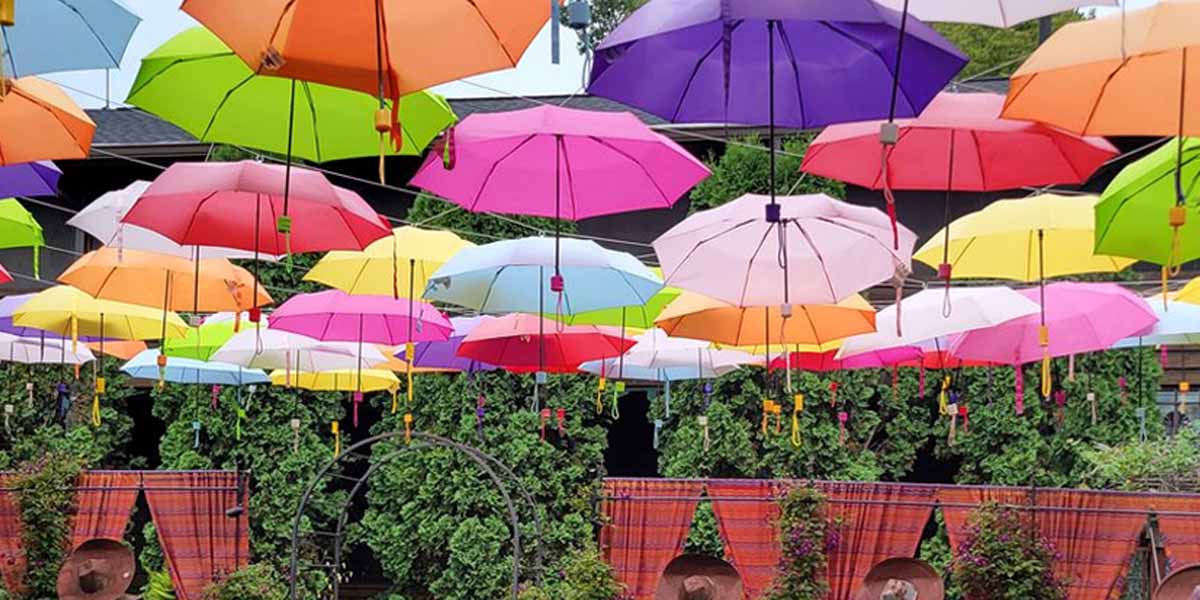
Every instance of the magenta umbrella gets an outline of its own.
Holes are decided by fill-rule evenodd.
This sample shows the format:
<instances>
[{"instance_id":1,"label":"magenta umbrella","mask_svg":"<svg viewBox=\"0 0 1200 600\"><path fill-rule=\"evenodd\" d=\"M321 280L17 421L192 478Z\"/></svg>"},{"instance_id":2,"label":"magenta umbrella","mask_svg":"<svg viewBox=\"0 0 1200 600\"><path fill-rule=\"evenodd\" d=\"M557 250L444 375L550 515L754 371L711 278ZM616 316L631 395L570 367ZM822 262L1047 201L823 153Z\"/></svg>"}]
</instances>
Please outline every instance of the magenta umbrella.
<instances>
[{"instance_id":1,"label":"magenta umbrella","mask_svg":"<svg viewBox=\"0 0 1200 600\"><path fill-rule=\"evenodd\" d=\"M970 331L955 339L950 350L951 354L961 359L1018 366L1042 360L1042 391L1047 398L1052 390L1049 369L1049 358L1109 349L1120 340L1144 333L1154 326L1158 318L1143 299L1116 284L1108 283L1079 283L1063 282L1044 286L1043 315L1029 315L993 327ZM1041 293L1037 287L1019 291L1028 298L1037 302Z\"/></svg>"},{"instance_id":2,"label":"magenta umbrella","mask_svg":"<svg viewBox=\"0 0 1200 600\"><path fill-rule=\"evenodd\" d=\"M411 311L408 299L395 300L389 296L350 295L337 289L322 292L296 295L282 304L270 316L269 327L326 341L361 342L394 346L408 342L447 341L455 328L433 305L423 302L415 302Z\"/></svg>"}]
</instances>

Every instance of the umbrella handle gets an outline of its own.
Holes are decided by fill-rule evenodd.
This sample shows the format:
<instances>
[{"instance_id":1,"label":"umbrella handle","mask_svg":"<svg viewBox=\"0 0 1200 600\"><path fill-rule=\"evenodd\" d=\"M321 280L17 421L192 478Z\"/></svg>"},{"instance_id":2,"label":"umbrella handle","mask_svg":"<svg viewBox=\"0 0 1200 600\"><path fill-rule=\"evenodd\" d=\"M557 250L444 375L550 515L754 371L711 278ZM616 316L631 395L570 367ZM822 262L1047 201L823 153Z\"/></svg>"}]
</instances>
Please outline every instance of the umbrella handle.
<instances>
[{"instance_id":1,"label":"umbrella handle","mask_svg":"<svg viewBox=\"0 0 1200 600\"><path fill-rule=\"evenodd\" d=\"M702 428L703 444L703 450L707 453L710 448L711 442L709 432L709 420L707 415L701 415L697 417L697 424Z\"/></svg>"},{"instance_id":2,"label":"umbrella handle","mask_svg":"<svg viewBox=\"0 0 1200 600\"><path fill-rule=\"evenodd\" d=\"M341 438L340 425L338 421L331 421L331 432L334 438L333 454L335 458L341 455Z\"/></svg>"}]
</instances>

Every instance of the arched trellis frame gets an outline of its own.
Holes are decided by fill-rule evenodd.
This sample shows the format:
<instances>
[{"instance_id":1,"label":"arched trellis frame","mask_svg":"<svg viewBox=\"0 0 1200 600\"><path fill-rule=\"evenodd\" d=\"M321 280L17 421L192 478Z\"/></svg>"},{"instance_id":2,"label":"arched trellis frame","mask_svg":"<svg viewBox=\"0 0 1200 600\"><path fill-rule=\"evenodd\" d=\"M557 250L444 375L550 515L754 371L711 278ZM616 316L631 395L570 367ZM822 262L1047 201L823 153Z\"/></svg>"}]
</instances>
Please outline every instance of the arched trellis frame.
<instances>
[{"instance_id":1,"label":"arched trellis frame","mask_svg":"<svg viewBox=\"0 0 1200 600\"><path fill-rule=\"evenodd\" d=\"M448 449L470 458L491 481L503 499L512 534L513 566L511 577L511 598L515 600L519 594L525 551L522 541L520 516L510 490L510 485L519 495L519 501L524 504L534 517L533 562L532 576L541 584L543 573L543 555L541 546L542 520L537 504L509 467L490 455L474 447L428 433L414 432L409 443L404 442L404 432L392 432L367 438L348 447L319 470L307 487L297 508L292 530L289 579L289 599L298 600L298 580L302 564L299 555L302 538L306 536L327 540L333 545L329 563L308 566L329 573L333 588L333 597L338 598L346 529L352 504L378 469L411 452L432 449ZM313 494L323 484L327 485L332 480L339 480L351 484L349 495L342 505L334 532L301 532L301 525ZM386 454L373 460L371 451L376 444L394 440L401 442ZM364 461L369 464L359 477L344 475L342 467Z\"/></svg>"}]
</instances>

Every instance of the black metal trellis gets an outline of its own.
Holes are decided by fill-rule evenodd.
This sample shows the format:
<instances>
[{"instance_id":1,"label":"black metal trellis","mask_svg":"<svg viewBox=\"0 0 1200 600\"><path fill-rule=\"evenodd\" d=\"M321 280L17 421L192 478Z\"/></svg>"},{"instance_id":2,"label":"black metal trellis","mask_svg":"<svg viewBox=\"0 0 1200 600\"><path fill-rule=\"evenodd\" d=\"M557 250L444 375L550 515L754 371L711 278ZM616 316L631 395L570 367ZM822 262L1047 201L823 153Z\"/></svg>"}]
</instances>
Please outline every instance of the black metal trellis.
<instances>
[{"instance_id":1,"label":"black metal trellis","mask_svg":"<svg viewBox=\"0 0 1200 600\"><path fill-rule=\"evenodd\" d=\"M353 502L378 470L411 451L438 449L452 450L472 460L491 481L503 499L512 534L513 566L511 577L511 599L517 599L526 548L522 543L520 514L510 492L510 485L518 492L520 502L533 514L534 522L532 561L534 579L540 583L543 575L543 555L541 546L542 520L537 504L510 468L492 456L474 447L428 433L412 432L411 443L404 443L405 432L393 432L371 437L351 445L321 468L307 486L298 506L293 524L289 564L289 599L299 599L298 581L303 567L328 572L334 598L339 596L343 566L346 530ZM313 494L320 486L329 484L333 479L353 484L341 508L334 531L302 531L302 525ZM319 563L305 563L300 560L300 549L305 536L332 544L332 548ZM389 441L401 442L386 454L373 458L371 451L375 444ZM341 467L351 464L361 464L364 460L370 464L360 476L343 475Z\"/></svg>"}]
</instances>

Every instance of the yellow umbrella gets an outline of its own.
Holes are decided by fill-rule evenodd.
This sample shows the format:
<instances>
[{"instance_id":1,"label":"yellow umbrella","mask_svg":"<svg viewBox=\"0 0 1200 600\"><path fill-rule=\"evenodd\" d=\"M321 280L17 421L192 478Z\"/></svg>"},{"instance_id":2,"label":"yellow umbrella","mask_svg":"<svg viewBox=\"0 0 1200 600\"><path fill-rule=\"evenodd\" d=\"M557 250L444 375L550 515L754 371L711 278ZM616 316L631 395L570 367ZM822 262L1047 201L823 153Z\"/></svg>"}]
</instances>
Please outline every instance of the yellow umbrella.
<instances>
[{"instance_id":1,"label":"yellow umbrella","mask_svg":"<svg viewBox=\"0 0 1200 600\"><path fill-rule=\"evenodd\" d=\"M351 294L374 295L389 295L395 298L417 298L426 289L428 280L436 270L461 250L475 245L448 231L428 230L407 226L394 229L393 235L375 241L361 251L333 251L326 254L303 278L307 281L318 282Z\"/></svg>"},{"instance_id":2,"label":"yellow umbrella","mask_svg":"<svg viewBox=\"0 0 1200 600\"><path fill-rule=\"evenodd\" d=\"M1176 292L1169 295L1169 299L1174 301L1200 305L1200 276L1191 280L1182 288Z\"/></svg>"},{"instance_id":3,"label":"yellow umbrella","mask_svg":"<svg viewBox=\"0 0 1200 600\"><path fill-rule=\"evenodd\" d=\"M1034 282L1045 278L1087 273L1120 271L1137 261L1131 259L1094 254L1094 207L1099 200L1097 196L1063 196L1044 194L1036 197L998 201L979 211L959 218L951 224L948 247L944 230L937 233L914 254L913 258L936 269L944 261L952 265L953 278L987 278Z\"/></svg>"},{"instance_id":4,"label":"yellow umbrella","mask_svg":"<svg viewBox=\"0 0 1200 600\"><path fill-rule=\"evenodd\" d=\"M684 292L659 315L655 323L670 336L703 340L734 346L789 344L813 345L825 344L851 336L875 331L875 309L859 295L852 296L835 305L795 305L791 307L791 316L784 318L780 306L735 307L698 294Z\"/></svg>"},{"instance_id":5,"label":"yellow umbrella","mask_svg":"<svg viewBox=\"0 0 1200 600\"><path fill-rule=\"evenodd\" d=\"M291 377L292 386L313 391L323 391L372 392L389 390L393 391L398 388L400 381L392 371L377 369L364 369L360 371L353 369L344 369L316 372L292 372ZM272 384L276 386L286 386L288 379L286 371L279 368L271 373Z\"/></svg>"}]
</instances>

